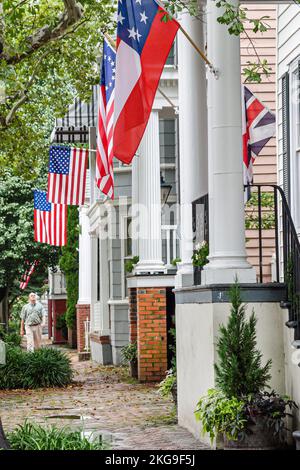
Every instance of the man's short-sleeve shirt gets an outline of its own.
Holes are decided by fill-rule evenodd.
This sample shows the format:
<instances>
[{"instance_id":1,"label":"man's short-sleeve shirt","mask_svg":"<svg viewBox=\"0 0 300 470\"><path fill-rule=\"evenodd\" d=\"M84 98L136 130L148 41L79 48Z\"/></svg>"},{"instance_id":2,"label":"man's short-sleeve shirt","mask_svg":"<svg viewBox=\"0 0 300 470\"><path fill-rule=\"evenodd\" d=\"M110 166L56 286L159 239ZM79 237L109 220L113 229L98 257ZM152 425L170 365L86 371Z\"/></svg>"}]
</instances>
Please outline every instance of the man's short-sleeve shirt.
<instances>
[{"instance_id":1,"label":"man's short-sleeve shirt","mask_svg":"<svg viewBox=\"0 0 300 470\"><path fill-rule=\"evenodd\" d=\"M43 306L39 303L32 304L30 303L25 305L22 309L21 314L21 319L24 320L25 325L32 326L41 324L43 319Z\"/></svg>"}]
</instances>

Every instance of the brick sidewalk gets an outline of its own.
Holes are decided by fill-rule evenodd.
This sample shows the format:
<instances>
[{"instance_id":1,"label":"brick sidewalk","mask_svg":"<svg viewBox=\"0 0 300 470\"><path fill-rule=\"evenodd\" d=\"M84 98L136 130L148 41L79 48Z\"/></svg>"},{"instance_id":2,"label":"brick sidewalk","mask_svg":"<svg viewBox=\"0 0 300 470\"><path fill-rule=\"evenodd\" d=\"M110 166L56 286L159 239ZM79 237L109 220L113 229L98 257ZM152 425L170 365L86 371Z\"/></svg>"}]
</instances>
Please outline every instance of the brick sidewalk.
<instances>
[{"instance_id":1,"label":"brick sidewalk","mask_svg":"<svg viewBox=\"0 0 300 470\"><path fill-rule=\"evenodd\" d=\"M26 391L22 390L10 391L0 391L0 413L5 431L10 431L18 424L22 423L25 418L41 424L52 424L80 429L87 433L101 434L113 449L144 449L157 450L164 449L168 450L177 449L191 450L206 448L196 440L189 432L174 423L174 409L171 401L161 398L155 386L135 383L130 383L123 368L96 365L90 361L84 362L78 362L76 353L68 350L75 372L76 385L72 385L64 389L43 389ZM56 417L68 415L70 419Z\"/></svg>"}]
</instances>

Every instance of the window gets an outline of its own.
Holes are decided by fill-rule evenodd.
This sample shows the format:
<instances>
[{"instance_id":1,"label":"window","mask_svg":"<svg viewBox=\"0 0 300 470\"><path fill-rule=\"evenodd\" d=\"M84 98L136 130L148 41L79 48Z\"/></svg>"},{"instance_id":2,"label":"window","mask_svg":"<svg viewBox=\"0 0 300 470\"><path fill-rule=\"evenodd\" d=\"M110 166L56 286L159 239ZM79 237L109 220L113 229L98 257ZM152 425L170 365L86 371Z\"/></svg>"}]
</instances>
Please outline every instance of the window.
<instances>
[{"instance_id":1,"label":"window","mask_svg":"<svg viewBox=\"0 0 300 470\"><path fill-rule=\"evenodd\" d=\"M167 65L175 66L176 64L176 43L174 42L171 48L165 64L165 65L169 66Z\"/></svg>"},{"instance_id":2,"label":"window","mask_svg":"<svg viewBox=\"0 0 300 470\"><path fill-rule=\"evenodd\" d=\"M128 297L127 274L125 266L128 260L132 259L132 248L131 227L132 218L127 216L122 218L121 246L122 266L122 298L126 298Z\"/></svg>"},{"instance_id":3,"label":"window","mask_svg":"<svg viewBox=\"0 0 300 470\"><path fill-rule=\"evenodd\" d=\"M295 226L298 234L300 237L300 193L299 189L300 185L300 98L300 57L296 61L291 64L290 71L290 163L291 169L290 173L291 181L291 207Z\"/></svg>"},{"instance_id":4,"label":"window","mask_svg":"<svg viewBox=\"0 0 300 470\"><path fill-rule=\"evenodd\" d=\"M161 163L171 163L175 164L176 150L176 132L175 119L160 119L159 124L159 133L160 149L160 153Z\"/></svg>"}]
</instances>

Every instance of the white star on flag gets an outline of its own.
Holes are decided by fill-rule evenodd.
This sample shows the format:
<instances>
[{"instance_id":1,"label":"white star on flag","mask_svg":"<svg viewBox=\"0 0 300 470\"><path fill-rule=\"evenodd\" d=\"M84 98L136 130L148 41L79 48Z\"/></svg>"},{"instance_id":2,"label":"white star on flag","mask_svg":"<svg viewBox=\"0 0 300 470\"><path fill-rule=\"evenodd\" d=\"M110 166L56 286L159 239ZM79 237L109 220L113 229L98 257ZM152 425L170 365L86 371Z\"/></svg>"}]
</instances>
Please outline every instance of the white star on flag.
<instances>
[{"instance_id":1,"label":"white star on flag","mask_svg":"<svg viewBox=\"0 0 300 470\"><path fill-rule=\"evenodd\" d=\"M121 12L120 12L117 17L117 22L122 24L123 26L123 20L126 18L124 17L123 17Z\"/></svg>"},{"instance_id":2,"label":"white star on flag","mask_svg":"<svg viewBox=\"0 0 300 470\"><path fill-rule=\"evenodd\" d=\"M141 18L140 22L144 22L146 25L148 17L146 15L145 11L142 13L140 13L141 17Z\"/></svg>"},{"instance_id":3,"label":"white star on flag","mask_svg":"<svg viewBox=\"0 0 300 470\"><path fill-rule=\"evenodd\" d=\"M137 41L139 41L141 36L143 36L138 32L138 28L136 32L137 37Z\"/></svg>"},{"instance_id":4,"label":"white star on flag","mask_svg":"<svg viewBox=\"0 0 300 470\"><path fill-rule=\"evenodd\" d=\"M137 33L134 31L134 27L130 30L129 28L128 30L129 34L129 38L133 38L135 41Z\"/></svg>"}]
</instances>

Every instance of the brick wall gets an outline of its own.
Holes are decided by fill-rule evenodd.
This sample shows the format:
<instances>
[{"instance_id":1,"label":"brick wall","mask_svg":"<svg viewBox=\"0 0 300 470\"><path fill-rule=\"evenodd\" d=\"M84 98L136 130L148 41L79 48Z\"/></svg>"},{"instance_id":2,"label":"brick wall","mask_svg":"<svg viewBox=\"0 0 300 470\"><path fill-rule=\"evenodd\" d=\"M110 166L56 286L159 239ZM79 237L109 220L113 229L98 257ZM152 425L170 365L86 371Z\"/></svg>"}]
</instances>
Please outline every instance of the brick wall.
<instances>
[{"instance_id":1,"label":"brick wall","mask_svg":"<svg viewBox=\"0 0 300 470\"><path fill-rule=\"evenodd\" d=\"M77 347L78 353L83 352L84 352L85 342L85 334L84 323L88 317L89 320L90 318L90 305L88 304L77 304L76 307L76 312L77 334Z\"/></svg>"},{"instance_id":2,"label":"brick wall","mask_svg":"<svg viewBox=\"0 0 300 470\"><path fill-rule=\"evenodd\" d=\"M167 369L167 332L166 309L166 288L137 288L137 328L138 350L138 377L141 382L156 382L160 381L165 377L165 373Z\"/></svg>"}]
</instances>

